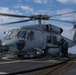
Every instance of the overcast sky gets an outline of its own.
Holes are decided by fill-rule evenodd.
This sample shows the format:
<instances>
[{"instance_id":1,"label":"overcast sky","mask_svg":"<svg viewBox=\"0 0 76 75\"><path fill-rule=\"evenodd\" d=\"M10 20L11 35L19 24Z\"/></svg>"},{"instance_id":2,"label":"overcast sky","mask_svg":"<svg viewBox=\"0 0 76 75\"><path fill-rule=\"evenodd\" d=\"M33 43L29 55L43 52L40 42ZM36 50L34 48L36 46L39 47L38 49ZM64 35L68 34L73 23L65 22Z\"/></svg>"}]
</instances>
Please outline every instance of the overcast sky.
<instances>
[{"instance_id":1,"label":"overcast sky","mask_svg":"<svg viewBox=\"0 0 76 75\"><path fill-rule=\"evenodd\" d=\"M76 0L0 0L0 13L8 13L12 14L27 15L29 16L39 14L52 15L62 13L73 11L75 11L76 9ZM68 38L72 39L73 35L70 34L72 34L72 30L73 24L60 22L49 21L45 23L50 23L63 28L64 30L64 31L62 35ZM21 23L13 25L7 26L1 26L0 29L0 38L1 40L4 36L3 32L8 30L12 28L16 28L24 25L30 25L31 23L31 22L27 22L29 23ZM55 17L52 18L56 19L67 20L76 21L75 14L68 14L70 15ZM2 23L9 22L13 21L20 20L19 18L15 18L9 17L0 16L0 24ZM76 49L75 51L76 46L75 48L74 46L73 49L70 49L69 52L76 53ZM34 24L34 22L32 22L32 24Z\"/></svg>"}]
</instances>

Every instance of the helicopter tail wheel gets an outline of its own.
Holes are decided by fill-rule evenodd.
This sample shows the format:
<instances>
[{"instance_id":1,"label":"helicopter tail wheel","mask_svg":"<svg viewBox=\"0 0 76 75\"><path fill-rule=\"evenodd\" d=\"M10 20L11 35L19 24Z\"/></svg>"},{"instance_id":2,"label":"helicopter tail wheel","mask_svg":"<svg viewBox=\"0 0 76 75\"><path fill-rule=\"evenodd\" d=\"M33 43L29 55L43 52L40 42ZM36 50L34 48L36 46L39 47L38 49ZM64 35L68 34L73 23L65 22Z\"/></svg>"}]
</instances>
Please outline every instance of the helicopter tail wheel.
<instances>
[{"instance_id":1,"label":"helicopter tail wheel","mask_svg":"<svg viewBox=\"0 0 76 75\"><path fill-rule=\"evenodd\" d=\"M47 49L44 49L43 57L44 56L49 56L49 51L48 53Z\"/></svg>"}]
</instances>

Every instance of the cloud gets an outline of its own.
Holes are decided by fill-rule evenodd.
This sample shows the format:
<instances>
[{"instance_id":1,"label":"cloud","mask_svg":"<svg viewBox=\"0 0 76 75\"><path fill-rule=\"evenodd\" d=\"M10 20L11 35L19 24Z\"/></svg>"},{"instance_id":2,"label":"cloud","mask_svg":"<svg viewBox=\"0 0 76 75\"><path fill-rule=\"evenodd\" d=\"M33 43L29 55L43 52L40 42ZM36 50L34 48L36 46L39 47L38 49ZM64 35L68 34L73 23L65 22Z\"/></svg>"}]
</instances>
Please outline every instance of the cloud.
<instances>
[{"instance_id":1,"label":"cloud","mask_svg":"<svg viewBox=\"0 0 76 75\"><path fill-rule=\"evenodd\" d=\"M20 3L22 0L19 0Z\"/></svg>"},{"instance_id":2,"label":"cloud","mask_svg":"<svg viewBox=\"0 0 76 75\"><path fill-rule=\"evenodd\" d=\"M0 13L4 13L15 14L22 14L17 10L11 10L7 7L0 7Z\"/></svg>"},{"instance_id":3,"label":"cloud","mask_svg":"<svg viewBox=\"0 0 76 75\"><path fill-rule=\"evenodd\" d=\"M17 10L11 10L7 7L0 7L0 13L4 13L11 14L23 14L21 13ZM19 19L17 18L16 18L5 16L0 16L0 23L9 22L14 21Z\"/></svg>"},{"instance_id":4,"label":"cloud","mask_svg":"<svg viewBox=\"0 0 76 75\"><path fill-rule=\"evenodd\" d=\"M24 10L25 12L23 13L30 14L28 13L32 14L35 14L34 9L26 5L22 5L16 4L18 5L14 6L14 8L18 8Z\"/></svg>"},{"instance_id":5,"label":"cloud","mask_svg":"<svg viewBox=\"0 0 76 75\"><path fill-rule=\"evenodd\" d=\"M41 14L44 15L42 14L46 15L46 14L50 15L52 13L51 10L45 9L47 10L35 10L35 12L33 13L37 14Z\"/></svg>"},{"instance_id":6,"label":"cloud","mask_svg":"<svg viewBox=\"0 0 76 75\"><path fill-rule=\"evenodd\" d=\"M31 0L32 1L35 3L40 4L46 4L50 2L51 4L51 0ZM26 0L29 1L30 1L30 0Z\"/></svg>"},{"instance_id":7,"label":"cloud","mask_svg":"<svg viewBox=\"0 0 76 75\"><path fill-rule=\"evenodd\" d=\"M53 3L54 0L25 0L28 1L33 2L37 4L43 4L46 5L44 4L48 5L52 3Z\"/></svg>"},{"instance_id":8,"label":"cloud","mask_svg":"<svg viewBox=\"0 0 76 75\"><path fill-rule=\"evenodd\" d=\"M34 14L34 12L33 8L26 6L19 6L28 13L30 12L30 13Z\"/></svg>"},{"instance_id":9,"label":"cloud","mask_svg":"<svg viewBox=\"0 0 76 75\"><path fill-rule=\"evenodd\" d=\"M42 0L34 0L35 3L37 3L41 4L42 2Z\"/></svg>"},{"instance_id":10,"label":"cloud","mask_svg":"<svg viewBox=\"0 0 76 75\"><path fill-rule=\"evenodd\" d=\"M6 27L2 26L0 28L0 40L4 38L5 34L4 36L4 31L6 31L10 30L10 28L5 26Z\"/></svg>"},{"instance_id":11,"label":"cloud","mask_svg":"<svg viewBox=\"0 0 76 75\"><path fill-rule=\"evenodd\" d=\"M73 10L71 9L60 9L62 10L58 10L57 9L56 14L59 14L67 12L71 12Z\"/></svg>"},{"instance_id":12,"label":"cloud","mask_svg":"<svg viewBox=\"0 0 76 75\"><path fill-rule=\"evenodd\" d=\"M33 15L40 14L51 14L51 10L45 9L47 10L35 10L35 9L25 5L19 6L21 5L17 5L13 7L16 8L20 8L25 11L26 14L35 14Z\"/></svg>"},{"instance_id":13,"label":"cloud","mask_svg":"<svg viewBox=\"0 0 76 75\"><path fill-rule=\"evenodd\" d=\"M25 12L23 13L28 14L35 14L33 15L42 14L46 14L51 15L49 14L53 13L49 8L44 10L43 9L37 10L33 8L26 5L17 5L15 6L14 7L14 8L18 8L24 10Z\"/></svg>"},{"instance_id":14,"label":"cloud","mask_svg":"<svg viewBox=\"0 0 76 75\"><path fill-rule=\"evenodd\" d=\"M11 10L7 7L0 7L0 13L4 13L13 14L23 14L18 11L16 10ZM19 19L17 18L8 17L4 16L0 16L0 25L2 23L15 21ZM1 40L4 36L3 32L9 30L11 28L6 26L0 26L0 38ZM12 28L12 25L11 27Z\"/></svg>"},{"instance_id":15,"label":"cloud","mask_svg":"<svg viewBox=\"0 0 76 75\"><path fill-rule=\"evenodd\" d=\"M76 0L56 0L59 2L64 4L68 4L71 3L76 4Z\"/></svg>"},{"instance_id":16,"label":"cloud","mask_svg":"<svg viewBox=\"0 0 76 75\"><path fill-rule=\"evenodd\" d=\"M66 14L63 13L73 12L75 10L69 9L60 9L62 10L58 10L54 13L59 14L63 14L65 15L58 16L58 19L68 21L73 21L71 22L75 21L76 15L75 13Z\"/></svg>"}]
</instances>

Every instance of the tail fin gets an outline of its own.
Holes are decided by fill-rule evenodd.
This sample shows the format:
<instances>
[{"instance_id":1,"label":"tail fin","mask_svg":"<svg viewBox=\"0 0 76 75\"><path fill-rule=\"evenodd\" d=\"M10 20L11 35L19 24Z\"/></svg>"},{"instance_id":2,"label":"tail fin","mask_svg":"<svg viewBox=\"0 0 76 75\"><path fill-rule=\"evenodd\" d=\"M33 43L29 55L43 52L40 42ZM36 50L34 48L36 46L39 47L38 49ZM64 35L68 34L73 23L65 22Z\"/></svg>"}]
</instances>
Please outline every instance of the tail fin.
<instances>
[{"instance_id":1,"label":"tail fin","mask_svg":"<svg viewBox=\"0 0 76 75\"><path fill-rule=\"evenodd\" d=\"M73 47L74 46L74 42L71 40L67 38L63 37L67 42L68 43L68 47Z\"/></svg>"}]
</instances>

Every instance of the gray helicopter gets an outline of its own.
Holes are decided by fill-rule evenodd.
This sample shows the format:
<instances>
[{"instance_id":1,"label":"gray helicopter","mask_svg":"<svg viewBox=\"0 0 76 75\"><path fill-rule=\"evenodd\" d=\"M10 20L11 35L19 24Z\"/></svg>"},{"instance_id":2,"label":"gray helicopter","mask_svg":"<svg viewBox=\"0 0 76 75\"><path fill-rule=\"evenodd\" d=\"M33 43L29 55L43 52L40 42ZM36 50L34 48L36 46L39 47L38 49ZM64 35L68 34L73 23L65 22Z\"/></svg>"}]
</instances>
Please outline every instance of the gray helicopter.
<instances>
[{"instance_id":1,"label":"gray helicopter","mask_svg":"<svg viewBox=\"0 0 76 75\"><path fill-rule=\"evenodd\" d=\"M62 35L63 30L62 28L55 26L51 24L42 24L42 20L51 20L65 22L71 22L69 21L65 21L53 19L50 19L51 17L56 16L60 16L66 14L75 13L76 11L72 11L74 12L63 13L65 14L59 14L51 16L45 15L40 15L42 14L31 16L26 16L18 15L8 14L0 13L1 16L17 17L20 18L30 18L26 20L17 21L8 23L0 24L0 25L4 25L2 26L6 25L19 23L31 21L36 20L38 21L38 24L27 26L23 26L17 29L15 29L9 30L7 34L5 33L7 32L4 32L6 35L3 40L0 40L0 52L3 53L10 53L14 55L14 54L20 56L31 55L35 56L39 54L41 54L41 55L45 53L45 54L49 55L47 54L60 54L61 50L60 52L60 48L58 43L59 43L62 37L63 38L68 42L68 47L73 47L75 45L76 41L76 30L75 32L73 40L71 40L62 36L61 33ZM74 27L75 29L75 24Z\"/></svg>"}]
</instances>

